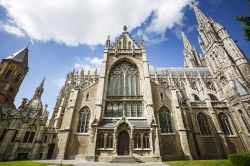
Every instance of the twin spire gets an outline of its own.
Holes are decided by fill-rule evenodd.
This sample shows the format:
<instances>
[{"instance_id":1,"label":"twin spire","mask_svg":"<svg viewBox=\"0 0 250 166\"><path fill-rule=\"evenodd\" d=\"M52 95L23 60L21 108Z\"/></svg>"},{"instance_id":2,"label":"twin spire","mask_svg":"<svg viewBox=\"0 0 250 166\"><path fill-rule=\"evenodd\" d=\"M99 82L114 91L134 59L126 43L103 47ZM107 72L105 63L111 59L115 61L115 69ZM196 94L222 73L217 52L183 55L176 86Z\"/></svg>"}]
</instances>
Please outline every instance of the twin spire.
<instances>
[{"instance_id":1,"label":"twin spire","mask_svg":"<svg viewBox=\"0 0 250 166\"><path fill-rule=\"evenodd\" d=\"M192 46L187 37L184 33L185 32L182 32L182 36L184 45L184 53L185 63L185 67L192 68L199 67L203 66L201 59L197 52L195 48L193 47ZM204 26L208 26L206 25L211 21L212 21L211 19L207 18L195 4L196 3L192 2L191 3L193 7L198 24L198 30L200 34L200 30L203 29ZM203 38L200 38L200 35L198 38L202 49L204 49L203 47L204 45ZM215 26L216 22L213 21ZM222 27L217 26L218 28L218 29Z\"/></svg>"},{"instance_id":2,"label":"twin spire","mask_svg":"<svg viewBox=\"0 0 250 166\"><path fill-rule=\"evenodd\" d=\"M185 63L185 67L190 68L194 68L201 67L203 66L200 58L195 48L193 47L192 46L188 39L184 33L185 32L182 32L182 36L184 45L184 53L183 51Z\"/></svg>"}]
</instances>

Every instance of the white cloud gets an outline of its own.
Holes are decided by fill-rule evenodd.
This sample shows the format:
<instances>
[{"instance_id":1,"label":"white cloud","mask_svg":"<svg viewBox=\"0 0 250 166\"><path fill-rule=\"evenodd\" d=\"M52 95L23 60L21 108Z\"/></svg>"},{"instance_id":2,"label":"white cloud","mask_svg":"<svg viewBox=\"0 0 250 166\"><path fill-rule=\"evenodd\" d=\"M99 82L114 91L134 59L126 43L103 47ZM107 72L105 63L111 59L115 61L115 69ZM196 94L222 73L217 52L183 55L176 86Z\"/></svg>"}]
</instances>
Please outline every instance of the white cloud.
<instances>
[{"instance_id":1,"label":"white cloud","mask_svg":"<svg viewBox=\"0 0 250 166\"><path fill-rule=\"evenodd\" d=\"M76 69L78 71L82 69L96 68L100 68L102 63L102 58L94 57L76 57L76 63L74 65L74 69Z\"/></svg>"},{"instance_id":2,"label":"white cloud","mask_svg":"<svg viewBox=\"0 0 250 166\"><path fill-rule=\"evenodd\" d=\"M5 31L9 33L17 36L18 37L24 37L25 35L23 31L17 27L12 25L8 23L6 23L0 22L0 30Z\"/></svg>"},{"instance_id":3,"label":"white cloud","mask_svg":"<svg viewBox=\"0 0 250 166\"><path fill-rule=\"evenodd\" d=\"M190 0L125 0L93 0L89 1L85 0L80 0L76 1L70 0L43 0L36 3L30 0L2 0L0 3L6 9L8 17L14 22L15 28L23 30L25 34L36 40L45 41L51 40L73 46L76 46L80 44L86 44L91 46L104 43L107 35L111 35L112 40L121 33L122 26L127 24L130 30L141 26L148 17L152 14L152 18L145 29L144 34L151 36L150 33L154 33L162 35L167 29L171 29L176 25L181 24L183 17L182 9L189 4Z\"/></svg>"},{"instance_id":4,"label":"white cloud","mask_svg":"<svg viewBox=\"0 0 250 166\"><path fill-rule=\"evenodd\" d=\"M64 84L66 79L65 78L62 78L55 80L55 82L58 87L62 87Z\"/></svg>"}]
</instances>

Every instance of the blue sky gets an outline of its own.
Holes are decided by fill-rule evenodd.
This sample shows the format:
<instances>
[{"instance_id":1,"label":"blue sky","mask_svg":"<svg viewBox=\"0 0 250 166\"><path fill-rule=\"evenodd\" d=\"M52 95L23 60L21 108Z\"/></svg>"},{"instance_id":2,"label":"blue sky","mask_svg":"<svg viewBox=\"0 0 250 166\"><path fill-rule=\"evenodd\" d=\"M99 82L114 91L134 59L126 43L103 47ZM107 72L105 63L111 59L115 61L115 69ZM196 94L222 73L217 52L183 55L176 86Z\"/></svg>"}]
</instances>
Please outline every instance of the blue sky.
<instances>
[{"instance_id":1,"label":"blue sky","mask_svg":"<svg viewBox=\"0 0 250 166\"><path fill-rule=\"evenodd\" d=\"M18 107L23 97L31 99L36 88L45 76L46 78L44 94L42 98L43 104L48 104L50 113L52 111L58 94L67 73L75 68L86 67L94 67L99 66L103 53L103 45L107 36L110 35L113 41L122 31L123 25L127 25L132 35L139 42L140 33L144 35L149 64L158 67L183 67L183 45L180 36L180 30L183 30L194 46L199 49L197 38L196 23L196 19L192 8L188 5L191 0L167 0L163 1L159 0L152 1L148 0L129 1L114 0L98 1L96 0L83 2L77 1L63 1L65 4L59 2L63 0L48 0L40 1L41 4L30 4L30 0L9 1L5 0L0 0L0 59L4 58L23 48L31 41L29 56L29 71L25 78L15 101ZM205 1L199 1L198 7L203 11L206 16L211 17L222 25L227 28L230 34L244 52L250 59L250 42L243 39L241 25L234 17L241 15L250 15L250 5L247 5L247 0L209 0Z\"/></svg>"}]
</instances>

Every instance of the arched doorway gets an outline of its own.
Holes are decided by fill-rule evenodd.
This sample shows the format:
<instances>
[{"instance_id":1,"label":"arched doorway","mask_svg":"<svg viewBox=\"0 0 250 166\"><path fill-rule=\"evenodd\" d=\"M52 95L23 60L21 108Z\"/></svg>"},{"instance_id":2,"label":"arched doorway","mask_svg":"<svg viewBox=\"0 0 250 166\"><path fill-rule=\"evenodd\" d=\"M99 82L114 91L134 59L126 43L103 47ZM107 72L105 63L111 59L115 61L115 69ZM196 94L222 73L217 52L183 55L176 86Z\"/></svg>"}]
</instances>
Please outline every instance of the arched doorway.
<instances>
[{"instance_id":1,"label":"arched doorway","mask_svg":"<svg viewBox=\"0 0 250 166\"><path fill-rule=\"evenodd\" d=\"M118 151L117 150L118 155L129 155L129 142L130 138L129 140L129 134L125 131L123 131L119 133L118 138L118 142L117 149Z\"/></svg>"}]
</instances>

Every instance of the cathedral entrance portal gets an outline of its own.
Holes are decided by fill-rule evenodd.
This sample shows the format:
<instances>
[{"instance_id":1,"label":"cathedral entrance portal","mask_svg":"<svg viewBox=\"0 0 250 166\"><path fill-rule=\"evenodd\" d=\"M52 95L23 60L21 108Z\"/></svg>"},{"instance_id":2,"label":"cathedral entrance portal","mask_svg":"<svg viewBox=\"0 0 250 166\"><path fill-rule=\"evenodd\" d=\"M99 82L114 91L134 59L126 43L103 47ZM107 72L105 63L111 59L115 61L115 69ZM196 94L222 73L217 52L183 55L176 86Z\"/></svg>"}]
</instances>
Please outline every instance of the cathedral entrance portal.
<instances>
[{"instance_id":1,"label":"cathedral entrance portal","mask_svg":"<svg viewBox=\"0 0 250 166\"><path fill-rule=\"evenodd\" d=\"M129 140L129 134L125 131L123 131L119 133L118 138L118 142L117 149L118 151L117 150L118 155L129 155L129 142L130 138Z\"/></svg>"}]
</instances>

